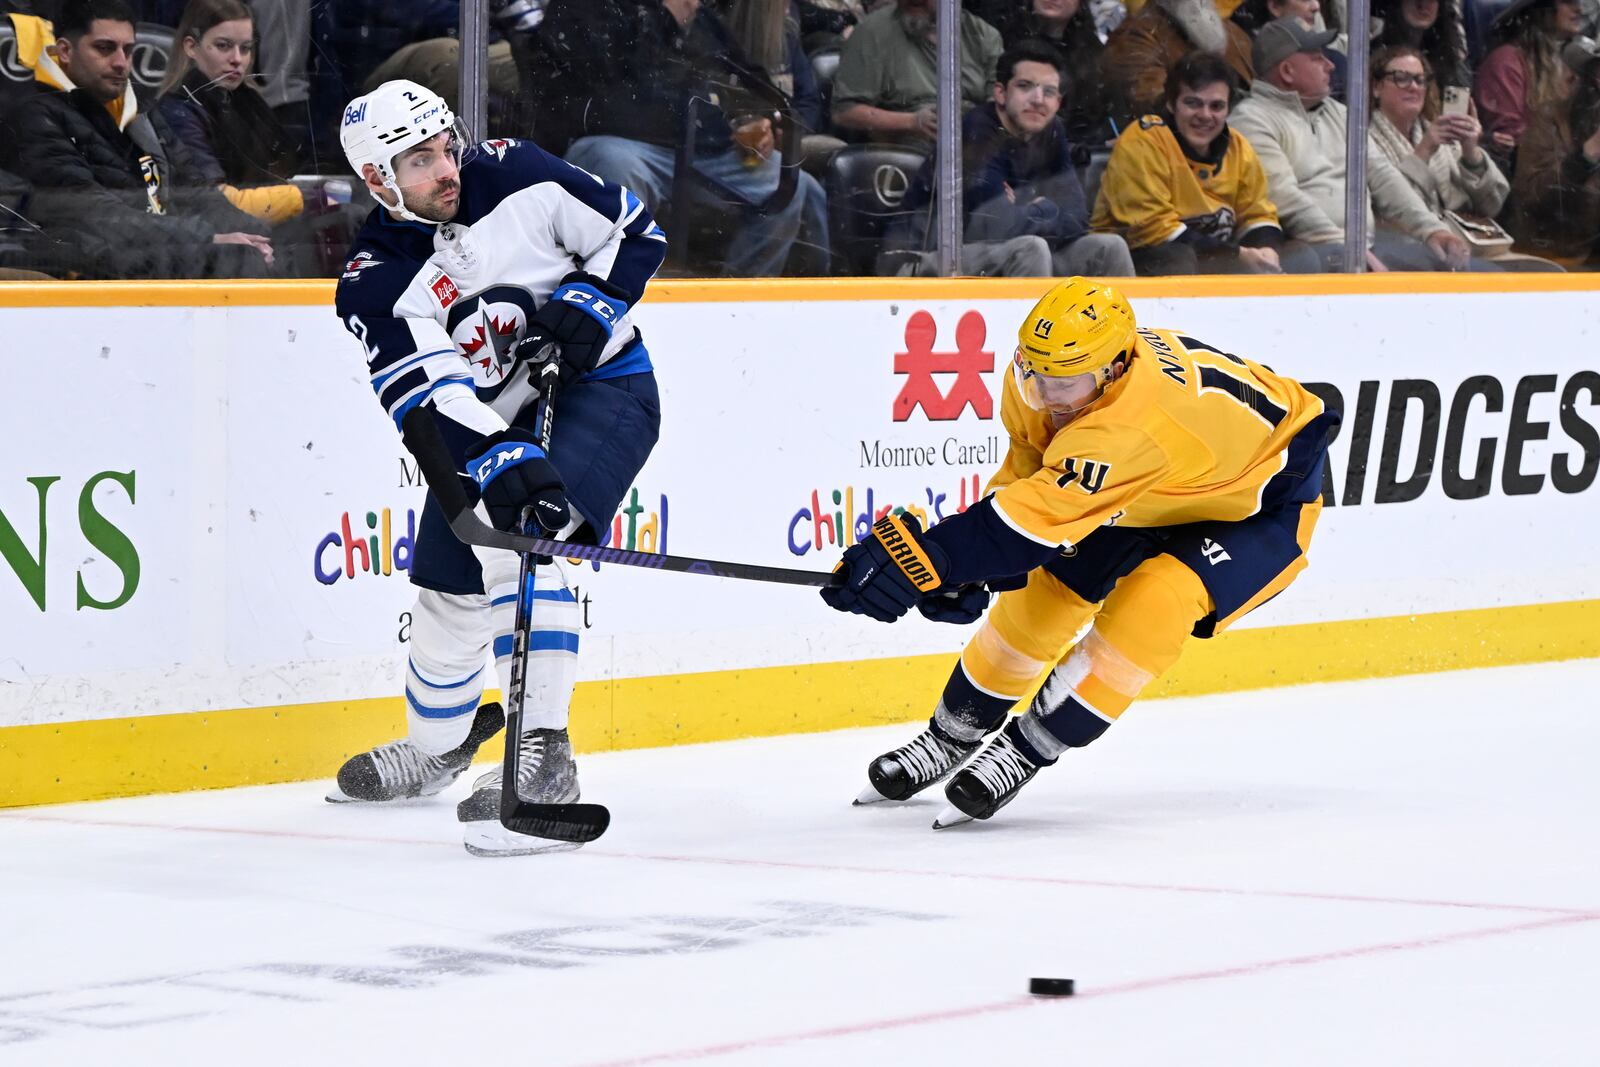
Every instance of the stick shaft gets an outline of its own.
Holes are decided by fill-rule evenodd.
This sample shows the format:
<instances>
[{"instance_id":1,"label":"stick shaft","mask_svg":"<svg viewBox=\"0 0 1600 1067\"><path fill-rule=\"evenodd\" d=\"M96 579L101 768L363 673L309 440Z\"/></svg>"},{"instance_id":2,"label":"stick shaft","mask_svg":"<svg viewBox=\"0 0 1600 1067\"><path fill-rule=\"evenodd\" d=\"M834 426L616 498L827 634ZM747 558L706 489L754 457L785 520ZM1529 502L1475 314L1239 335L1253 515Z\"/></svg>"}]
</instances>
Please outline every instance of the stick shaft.
<instances>
[{"instance_id":1,"label":"stick shaft","mask_svg":"<svg viewBox=\"0 0 1600 1067\"><path fill-rule=\"evenodd\" d=\"M403 420L403 434L408 450L414 455L454 534L464 543L525 553L650 569L810 587L824 587L837 584L834 573L811 571L626 550L618 548L574 544L496 530L476 515L429 408L419 407L408 413Z\"/></svg>"}]
</instances>

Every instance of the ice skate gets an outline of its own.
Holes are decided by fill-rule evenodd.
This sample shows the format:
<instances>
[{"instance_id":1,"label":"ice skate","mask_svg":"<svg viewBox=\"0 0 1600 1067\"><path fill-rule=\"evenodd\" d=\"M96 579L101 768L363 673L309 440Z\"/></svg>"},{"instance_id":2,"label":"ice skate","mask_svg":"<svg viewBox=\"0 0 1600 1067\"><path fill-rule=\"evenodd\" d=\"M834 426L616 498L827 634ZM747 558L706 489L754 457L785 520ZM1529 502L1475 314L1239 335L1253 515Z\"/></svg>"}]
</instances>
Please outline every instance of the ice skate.
<instances>
[{"instance_id":1,"label":"ice skate","mask_svg":"<svg viewBox=\"0 0 1600 1067\"><path fill-rule=\"evenodd\" d=\"M335 785L325 798L332 803L367 802L384 802L435 795L453 783L471 763L479 747L504 727L504 715L500 703L485 703L478 708L466 739L460 746L438 757L425 753L406 738L389 742L348 759L338 772Z\"/></svg>"},{"instance_id":2,"label":"ice skate","mask_svg":"<svg viewBox=\"0 0 1600 1067\"><path fill-rule=\"evenodd\" d=\"M903 801L944 778L977 750L980 742L962 742L951 739L931 725L909 743L877 757L868 767L869 785L853 803L858 806L887 800Z\"/></svg>"},{"instance_id":3,"label":"ice skate","mask_svg":"<svg viewBox=\"0 0 1600 1067\"><path fill-rule=\"evenodd\" d=\"M516 833L505 828L499 821L503 771L498 768L480 776L473 784L473 793L456 807L458 818L464 825L464 843L468 852L480 856L513 856L572 850L582 846L576 843L556 841ZM545 804L570 804L579 801L581 793L567 729L536 729L522 734L518 758L517 796L524 801Z\"/></svg>"},{"instance_id":4,"label":"ice skate","mask_svg":"<svg viewBox=\"0 0 1600 1067\"><path fill-rule=\"evenodd\" d=\"M1023 786L1036 775L1040 767L1019 750L1012 735L1017 728L1014 720L975 758L946 785L945 794L950 806L941 812L933 824L933 829L942 829L975 819L988 819L1013 799Z\"/></svg>"}]
</instances>

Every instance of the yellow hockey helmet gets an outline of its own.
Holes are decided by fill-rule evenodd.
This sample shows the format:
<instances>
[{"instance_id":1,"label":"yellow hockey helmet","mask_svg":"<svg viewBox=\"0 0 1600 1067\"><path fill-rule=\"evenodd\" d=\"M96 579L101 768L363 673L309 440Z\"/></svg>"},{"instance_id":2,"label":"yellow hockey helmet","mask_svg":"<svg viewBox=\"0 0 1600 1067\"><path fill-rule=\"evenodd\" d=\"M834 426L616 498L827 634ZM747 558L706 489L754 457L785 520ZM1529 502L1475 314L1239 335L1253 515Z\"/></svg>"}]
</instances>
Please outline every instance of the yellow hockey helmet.
<instances>
[{"instance_id":1,"label":"yellow hockey helmet","mask_svg":"<svg viewBox=\"0 0 1600 1067\"><path fill-rule=\"evenodd\" d=\"M1112 381L1113 365L1132 351L1137 323L1131 305L1118 289L1081 277L1072 277L1057 284L1038 301L1019 327L1016 361L1020 374L1057 378L1095 372L1097 385L1102 387Z\"/></svg>"}]
</instances>

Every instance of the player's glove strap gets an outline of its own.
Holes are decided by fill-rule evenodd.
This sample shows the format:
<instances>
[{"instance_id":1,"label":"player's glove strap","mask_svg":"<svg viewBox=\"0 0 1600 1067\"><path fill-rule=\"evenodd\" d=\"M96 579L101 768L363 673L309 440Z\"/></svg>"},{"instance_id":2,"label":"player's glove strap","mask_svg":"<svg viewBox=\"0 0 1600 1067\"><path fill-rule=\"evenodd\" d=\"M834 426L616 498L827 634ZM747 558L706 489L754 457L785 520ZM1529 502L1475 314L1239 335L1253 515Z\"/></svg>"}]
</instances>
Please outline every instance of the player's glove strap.
<instances>
[{"instance_id":1,"label":"player's glove strap","mask_svg":"<svg viewBox=\"0 0 1600 1067\"><path fill-rule=\"evenodd\" d=\"M535 312L524 345L537 335L559 343L563 384L583 375L596 366L617 324L629 309L628 296L624 291L602 278L582 271L567 274L547 302Z\"/></svg>"},{"instance_id":2,"label":"player's glove strap","mask_svg":"<svg viewBox=\"0 0 1600 1067\"><path fill-rule=\"evenodd\" d=\"M862 614L884 622L896 621L942 584L941 574L948 562L943 550L923 538L920 523L912 515L888 515L874 523L870 538L846 550L837 569L844 576L841 583L821 590L823 601L837 610Z\"/></svg>"},{"instance_id":3,"label":"player's glove strap","mask_svg":"<svg viewBox=\"0 0 1600 1067\"><path fill-rule=\"evenodd\" d=\"M551 533L559 532L569 523L570 513L561 479L542 448L529 438L526 430L514 427L484 438L467 453L466 471L476 482L492 523L501 530L521 532L520 512L524 506L531 505L541 527Z\"/></svg>"}]
</instances>

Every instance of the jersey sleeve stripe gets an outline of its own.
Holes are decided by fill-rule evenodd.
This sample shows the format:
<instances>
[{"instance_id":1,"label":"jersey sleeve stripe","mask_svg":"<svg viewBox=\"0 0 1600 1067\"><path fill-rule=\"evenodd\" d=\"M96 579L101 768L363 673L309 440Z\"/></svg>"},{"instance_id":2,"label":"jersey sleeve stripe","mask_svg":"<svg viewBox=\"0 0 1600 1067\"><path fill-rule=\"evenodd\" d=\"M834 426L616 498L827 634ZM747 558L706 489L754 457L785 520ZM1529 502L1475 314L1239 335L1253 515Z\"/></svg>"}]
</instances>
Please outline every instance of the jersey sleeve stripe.
<instances>
[{"instance_id":1,"label":"jersey sleeve stripe","mask_svg":"<svg viewBox=\"0 0 1600 1067\"><path fill-rule=\"evenodd\" d=\"M419 388L402 399L397 407L390 409L390 413L397 427L401 427L405 416L412 410L432 398L451 390L460 390L470 397L472 393L470 377L463 375L458 377L433 382Z\"/></svg>"},{"instance_id":2,"label":"jersey sleeve stripe","mask_svg":"<svg viewBox=\"0 0 1600 1067\"><path fill-rule=\"evenodd\" d=\"M375 369L372 375L372 384L375 391L379 390L396 376L407 371L424 365L428 360L441 356L455 356L454 351L447 349L442 349L402 359L382 369Z\"/></svg>"}]
</instances>

